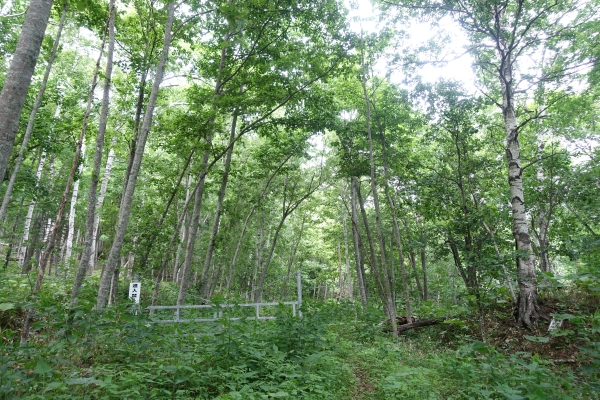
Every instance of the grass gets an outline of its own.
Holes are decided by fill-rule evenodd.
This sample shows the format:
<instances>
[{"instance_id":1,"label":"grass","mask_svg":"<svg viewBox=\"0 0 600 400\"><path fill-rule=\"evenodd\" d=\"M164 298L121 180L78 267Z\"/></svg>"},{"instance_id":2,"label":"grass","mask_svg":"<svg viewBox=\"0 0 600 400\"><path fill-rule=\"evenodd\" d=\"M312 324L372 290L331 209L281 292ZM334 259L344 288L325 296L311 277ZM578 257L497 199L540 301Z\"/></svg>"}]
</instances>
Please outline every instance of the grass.
<instances>
[{"instance_id":1,"label":"grass","mask_svg":"<svg viewBox=\"0 0 600 400\"><path fill-rule=\"evenodd\" d=\"M358 304L339 302L308 302L304 307L304 319L290 317L289 309L281 309L275 321L220 321L216 323L165 325L151 323L148 315L135 312L135 306L126 302L100 313L92 311L95 288L93 284L86 285L71 324L67 324L68 288L59 281L50 280L37 300L32 339L27 346L19 347L18 341L28 290L26 279L5 278L0 293L0 399L154 398L159 399L256 399L282 398L335 399L595 399L599 394L600 322L596 296L580 290L547 296L544 304L550 311L568 316L566 324L558 334L549 335L542 324L532 332L515 329L510 319L510 307L504 302L489 303L486 307L487 344L480 342L478 320L465 308L446 323L405 332L396 341L381 329L382 311L375 307L364 310ZM556 358L571 354L575 362L562 363ZM432 317L441 312L428 305Z\"/></svg>"}]
</instances>

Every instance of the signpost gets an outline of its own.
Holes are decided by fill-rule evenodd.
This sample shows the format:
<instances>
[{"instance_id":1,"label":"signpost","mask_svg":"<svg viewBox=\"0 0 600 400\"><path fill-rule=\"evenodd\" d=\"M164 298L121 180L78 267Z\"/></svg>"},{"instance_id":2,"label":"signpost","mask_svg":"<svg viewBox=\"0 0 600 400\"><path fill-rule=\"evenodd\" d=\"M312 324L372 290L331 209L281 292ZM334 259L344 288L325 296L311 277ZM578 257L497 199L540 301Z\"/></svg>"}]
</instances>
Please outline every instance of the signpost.
<instances>
[{"instance_id":1,"label":"signpost","mask_svg":"<svg viewBox=\"0 0 600 400\"><path fill-rule=\"evenodd\" d=\"M134 281L130 283L129 292L129 299L130 299L134 300L136 304L139 304L140 302L141 284L138 279L135 279Z\"/></svg>"}]
</instances>

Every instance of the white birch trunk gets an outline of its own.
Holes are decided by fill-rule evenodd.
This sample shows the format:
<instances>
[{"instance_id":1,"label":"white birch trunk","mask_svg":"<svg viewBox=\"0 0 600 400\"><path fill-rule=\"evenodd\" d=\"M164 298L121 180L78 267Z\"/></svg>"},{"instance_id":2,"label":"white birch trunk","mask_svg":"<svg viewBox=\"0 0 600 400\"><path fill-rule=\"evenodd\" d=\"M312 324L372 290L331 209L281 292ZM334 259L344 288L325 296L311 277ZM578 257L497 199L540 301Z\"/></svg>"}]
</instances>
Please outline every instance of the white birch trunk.
<instances>
[{"instance_id":1,"label":"white birch trunk","mask_svg":"<svg viewBox=\"0 0 600 400\"><path fill-rule=\"evenodd\" d=\"M68 226L68 230L66 242L65 246L66 246L64 257L65 267L68 272L69 260L71 256L72 252L74 234L75 216L75 212L79 189L80 179L78 179L74 184L71 199L69 215ZM82 159L84 156L86 147L85 144L82 144L81 155ZM80 177L83 169L83 164L84 163L80 164L78 172Z\"/></svg>"},{"instance_id":2,"label":"white birch trunk","mask_svg":"<svg viewBox=\"0 0 600 400\"><path fill-rule=\"evenodd\" d=\"M25 258L25 254L27 249L27 243L29 239L30 231L34 209L36 204L34 200L32 200L29 205L25 221L24 231L21 244L19 255L19 267L23 267L23 263ZM39 182L41 178L42 171L45 163L47 153L43 152L40 159L36 173L36 181Z\"/></svg>"},{"instance_id":3,"label":"white birch trunk","mask_svg":"<svg viewBox=\"0 0 600 400\"><path fill-rule=\"evenodd\" d=\"M108 154L103 177L95 208L92 239L91 252L88 269L91 276L96 266L97 245L97 241L100 216L100 210L103 204L107 189L109 180L113 165L115 156L114 148L111 147ZM113 139L110 145L114 147L116 140Z\"/></svg>"}]
</instances>

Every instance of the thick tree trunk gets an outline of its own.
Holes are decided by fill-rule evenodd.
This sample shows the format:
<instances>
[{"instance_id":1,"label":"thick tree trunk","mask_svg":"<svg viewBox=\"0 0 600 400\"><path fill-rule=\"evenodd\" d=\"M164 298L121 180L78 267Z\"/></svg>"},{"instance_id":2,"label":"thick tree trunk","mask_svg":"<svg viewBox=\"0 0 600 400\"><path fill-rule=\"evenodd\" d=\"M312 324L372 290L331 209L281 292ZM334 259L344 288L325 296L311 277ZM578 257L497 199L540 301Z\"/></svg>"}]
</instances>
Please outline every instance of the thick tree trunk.
<instances>
[{"instance_id":1,"label":"thick tree trunk","mask_svg":"<svg viewBox=\"0 0 600 400\"><path fill-rule=\"evenodd\" d=\"M515 241L516 249L520 254L517 259L517 278L519 286L519 293L516 314L518 326L531 328L538 316L537 293L537 283L535 271L534 258L528 227L523 187L520 145L518 139L519 134L517 121L514 108L514 98L512 76L512 59L507 55L503 54L502 63L500 70L500 83L502 88L503 104L502 108L506 135L506 154L508 166L508 179L509 183L513 225L513 234Z\"/></svg>"},{"instance_id":2,"label":"thick tree trunk","mask_svg":"<svg viewBox=\"0 0 600 400\"><path fill-rule=\"evenodd\" d=\"M53 0L32 0L29 5L18 43L0 95L0 182L4 180L9 159L13 148L14 140L18 130L19 121L24 103L38 59L41 46L50 15Z\"/></svg>"},{"instance_id":3,"label":"thick tree trunk","mask_svg":"<svg viewBox=\"0 0 600 400\"><path fill-rule=\"evenodd\" d=\"M63 8L54 43L37 96L34 103L22 141L20 149L13 168L0 210L0 221L3 221L5 216L7 207L12 195L18 172L22 163L28 143L32 133L35 119L38 110L42 102L49 77L58 48L63 28L65 23L68 6L68 2L64 2ZM0 179L4 176L1 174Z\"/></svg>"},{"instance_id":4,"label":"thick tree trunk","mask_svg":"<svg viewBox=\"0 0 600 400\"><path fill-rule=\"evenodd\" d=\"M171 41L171 30L173 23L175 11L175 3L171 2L168 6L168 15L165 30L164 44L160 60L158 64L152 89L144 117L138 140L130 174L127 180L127 187L124 193L113 243L101 277L96 306L97 309L103 309L107 304L111 278L116 269L120 259L120 253L123 246L124 239L130 216L135 188L140 169L148 134L150 130L159 89L162 81L170 47Z\"/></svg>"},{"instance_id":5,"label":"thick tree trunk","mask_svg":"<svg viewBox=\"0 0 600 400\"><path fill-rule=\"evenodd\" d=\"M96 211L96 195L99 178L105 134L107 125L110 97L110 91L112 75L114 44L115 46L115 9L114 0L110 0L109 8L108 37L109 36L102 105L95 148L91 179L88 194L84 243L80 260L76 275L71 292L71 303L74 304L77 300L82 283L89 266L95 244L94 237L94 226L97 214ZM110 171L107 159L107 169Z\"/></svg>"}]
</instances>

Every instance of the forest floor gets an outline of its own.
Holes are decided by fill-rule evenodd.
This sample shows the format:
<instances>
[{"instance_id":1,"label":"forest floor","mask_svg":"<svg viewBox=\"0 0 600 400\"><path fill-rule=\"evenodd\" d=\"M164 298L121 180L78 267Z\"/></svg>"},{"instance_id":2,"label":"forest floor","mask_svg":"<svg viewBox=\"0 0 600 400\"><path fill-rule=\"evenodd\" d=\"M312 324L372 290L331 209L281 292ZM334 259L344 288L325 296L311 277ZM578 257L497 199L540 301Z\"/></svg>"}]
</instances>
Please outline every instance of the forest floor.
<instances>
[{"instance_id":1,"label":"forest floor","mask_svg":"<svg viewBox=\"0 0 600 400\"><path fill-rule=\"evenodd\" d=\"M306 300L303 319L291 317L287 308L275 321L222 321L212 324L154 324L146 314L135 313L132 304L121 304L98 313L92 311L95 287L87 287L70 327L66 325L64 307L69 292L57 284L53 290L41 294L38 304L30 342L26 347L19 346L19 335L28 302L16 300L10 286L0 286L0 371L0 399L154 398L159 399L244 399L296 398L321 400L458 399L600 399L600 300L597 295L583 291L548 294L542 292L540 306L546 316L560 316L564 321L561 329L548 333L548 322L542 320L531 330L517 329L512 314L512 305L506 300L494 301L484 306L484 323L487 341L482 341L480 320L471 307L454 314L434 303L427 305L429 313L421 313L421 319L440 319L440 324L408 330L394 338L382 328L382 308L347 302ZM26 281L14 281L15 287L26 289Z\"/></svg>"}]
</instances>

